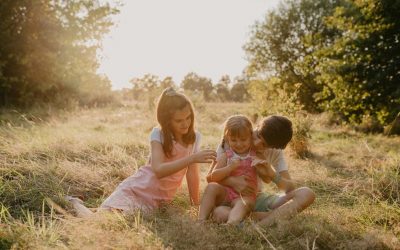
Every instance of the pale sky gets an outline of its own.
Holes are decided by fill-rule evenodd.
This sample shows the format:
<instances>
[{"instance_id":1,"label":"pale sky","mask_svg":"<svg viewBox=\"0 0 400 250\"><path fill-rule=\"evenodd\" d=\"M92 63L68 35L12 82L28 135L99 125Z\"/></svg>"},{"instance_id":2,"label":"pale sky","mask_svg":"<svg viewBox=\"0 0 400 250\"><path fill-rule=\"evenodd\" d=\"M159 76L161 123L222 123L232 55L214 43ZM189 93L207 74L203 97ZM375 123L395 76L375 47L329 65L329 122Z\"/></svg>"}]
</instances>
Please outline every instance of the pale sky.
<instances>
[{"instance_id":1,"label":"pale sky","mask_svg":"<svg viewBox=\"0 0 400 250\"><path fill-rule=\"evenodd\" d=\"M112 82L114 90L132 86L128 81L134 77L141 77L148 72L163 78L167 76L172 76L175 83L179 84L185 75L190 72L194 72L201 76L210 77L215 84L222 75L228 74L232 78L241 74L247 63L242 47L249 38L250 28L257 20L262 20L268 10L277 6L279 0L141 0L123 0L124 5L119 15L115 17L117 25L105 39L103 43L102 60L99 72L107 75Z\"/></svg>"}]
</instances>

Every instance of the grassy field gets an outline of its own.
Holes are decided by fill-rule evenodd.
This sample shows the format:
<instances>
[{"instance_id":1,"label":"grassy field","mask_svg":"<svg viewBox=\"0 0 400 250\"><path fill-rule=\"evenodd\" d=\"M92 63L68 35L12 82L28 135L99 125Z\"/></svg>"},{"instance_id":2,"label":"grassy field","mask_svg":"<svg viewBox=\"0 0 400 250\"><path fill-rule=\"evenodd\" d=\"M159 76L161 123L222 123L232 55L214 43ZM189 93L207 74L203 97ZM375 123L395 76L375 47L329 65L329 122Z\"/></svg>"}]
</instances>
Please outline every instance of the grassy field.
<instances>
[{"instance_id":1,"label":"grassy field","mask_svg":"<svg viewBox=\"0 0 400 250\"><path fill-rule=\"evenodd\" d=\"M119 106L63 112L51 111L47 117L19 113L15 111L2 112L0 130L0 249L203 249L400 249L400 138L361 134L344 127L329 125L328 119L323 116L312 117L313 121L310 144L311 154L308 158L297 158L290 149L286 150L291 174L298 186L307 185L316 192L317 199L309 209L289 221L283 221L269 228L257 228L250 222L240 229L209 224L201 225L195 223L197 210L189 205L185 184L170 207L151 215L138 214L124 217L118 214L109 214L87 219L80 219L55 211L50 204L57 203L72 214L71 208L61 198L67 194L81 197L88 207L96 207L111 193L118 183L133 173L145 163L149 152L148 134L156 124L154 112L146 103L134 102ZM220 140L221 124L229 115L237 113L252 115L255 109L248 104L222 103L202 104L195 101L197 116L197 128L203 133L203 148L215 148ZM203 178L208 169L208 165L202 165ZM205 181L202 177L202 190L205 186Z\"/></svg>"}]
</instances>

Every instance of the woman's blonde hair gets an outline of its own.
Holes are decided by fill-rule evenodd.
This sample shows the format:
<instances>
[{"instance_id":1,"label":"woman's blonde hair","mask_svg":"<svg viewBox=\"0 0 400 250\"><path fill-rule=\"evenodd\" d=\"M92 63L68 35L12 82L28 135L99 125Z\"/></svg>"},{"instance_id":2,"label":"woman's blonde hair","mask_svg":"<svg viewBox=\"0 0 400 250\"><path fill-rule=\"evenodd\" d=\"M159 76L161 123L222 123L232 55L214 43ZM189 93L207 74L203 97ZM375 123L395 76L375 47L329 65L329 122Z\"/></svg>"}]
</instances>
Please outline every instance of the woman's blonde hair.
<instances>
[{"instance_id":1,"label":"woman's blonde hair","mask_svg":"<svg viewBox=\"0 0 400 250\"><path fill-rule=\"evenodd\" d=\"M171 157L173 148L173 134L171 128L170 123L175 112L183 109L188 106L189 106L191 113L191 123L188 130L188 133L183 136L183 142L187 144L193 144L195 141L194 118L194 111L193 106L191 102L188 97L181 93L177 92L171 87L164 89L158 100L157 109L157 120L160 126L163 137L162 145L164 153L167 157Z\"/></svg>"},{"instance_id":2,"label":"woman's blonde hair","mask_svg":"<svg viewBox=\"0 0 400 250\"><path fill-rule=\"evenodd\" d=\"M229 135L234 137L252 135L253 131L253 127L251 122L248 117L247 117L243 115L233 115L235 116L231 116L225 121L224 125L223 136L221 144L222 149L226 147L224 145Z\"/></svg>"}]
</instances>

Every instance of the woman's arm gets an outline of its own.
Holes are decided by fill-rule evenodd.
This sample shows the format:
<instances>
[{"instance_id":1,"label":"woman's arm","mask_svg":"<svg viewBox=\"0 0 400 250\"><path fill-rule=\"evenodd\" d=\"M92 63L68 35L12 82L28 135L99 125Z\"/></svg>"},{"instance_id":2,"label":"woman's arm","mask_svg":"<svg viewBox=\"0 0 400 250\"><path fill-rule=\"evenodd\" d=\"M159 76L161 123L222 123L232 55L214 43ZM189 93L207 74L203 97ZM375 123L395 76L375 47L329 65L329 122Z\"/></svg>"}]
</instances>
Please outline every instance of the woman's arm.
<instances>
[{"instance_id":1,"label":"woman's arm","mask_svg":"<svg viewBox=\"0 0 400 250\"><path fill-rule=\"evenodd\" d=\"M188 169L186 175L187 184L191 203L191 205L199 205L200 203L200 191L199 193L200 179L199 168L198 164L193 164L188 167Z\"/></svg>"},{"instance_id":2,"label":"woman's arm","mask_svg":"<svg viewBox=\"0 0 400 250\"><path fill-rule=\"evenodd\" d=\"M170 162L165 162L166 157L165 156L161 143L157 141L151 141L151 166L154 172L158 178L162 178L168 176L177 172L181 170L191 164L196 163L208 163L215 160L216 155L215 151L211 150L203 150L189 156Z\"/></svg>"}]
</instances>

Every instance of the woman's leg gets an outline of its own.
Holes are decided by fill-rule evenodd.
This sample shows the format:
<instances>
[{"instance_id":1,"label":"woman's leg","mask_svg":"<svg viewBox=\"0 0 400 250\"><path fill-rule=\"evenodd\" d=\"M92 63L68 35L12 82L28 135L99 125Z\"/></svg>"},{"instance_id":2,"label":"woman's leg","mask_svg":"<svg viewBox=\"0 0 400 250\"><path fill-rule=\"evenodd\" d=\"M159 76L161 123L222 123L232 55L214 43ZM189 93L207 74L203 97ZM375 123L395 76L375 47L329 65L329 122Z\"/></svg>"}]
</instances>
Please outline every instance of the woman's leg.
<instances>
[{"instance_id":1,"label":"woman's leg","mask_svg":"<svg viewBox=\"0 0 400 250\"><path fill-rule=\"evenodd\" d=\"M227 224L235 224L233 225L240 223L249 213L253 208L254 206L254 201L248 198L242 198L242 197L232 201L233 205L232 209L230 211L228 218Z\"/></svg>"},{"instance_id":2,"label":"woman's leg","mask_svg":"<svg viewBox=\"0 0 400 250\"><path fill-rule=\"evenodd\" d=\"M300 212L309 206L314 202L315 198L315 194L310 188L306 187L301 187L290 192L280 197L273 203L271 207L273 210L269 212L257 212L254 214L254 218L260 220L258 224L264 226L268 226L280 219L285 219L290 217Z\"/></svg>"},{"instance_id":3,"label":"woman's leg","mask_svg":"<svg viewBox=\"0 0 400 250\"><path fill-rule=\"evenodd\" d=\"M83 218L88 217L94 214L90 209L83 205L83 201L78 198L76 198L69 196L65 196L65 199L69 202L70 202L74 209L76 213L77 217L79 217Z\"/></svg>"},{"instance_id":4,"label":"woman's leg","mask_svg":"<svg viewBox=\"0 0 400 250\"><path fill-rule=\"evenodd\" d=\"M225 188L221 185L216 183L209 183L206 188L203 195L200 206L199 216L199 220L207 220L214 207L220 204L225 200L226 192Z\"/></svg>"}]
</instances>

